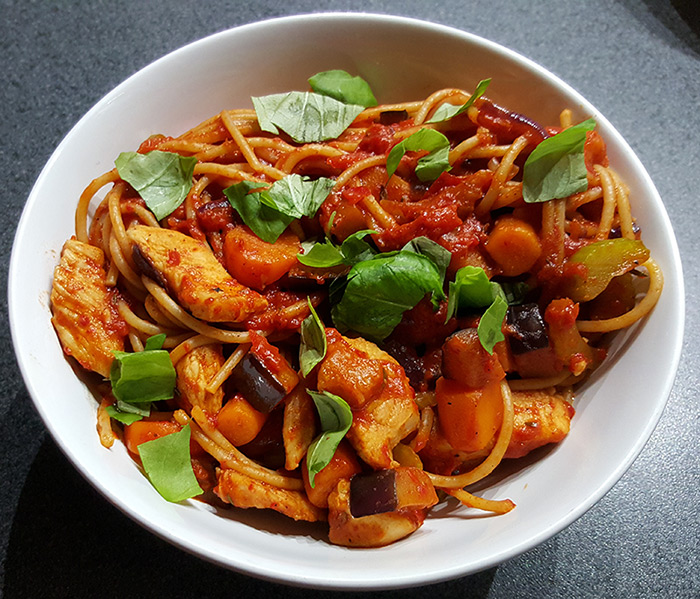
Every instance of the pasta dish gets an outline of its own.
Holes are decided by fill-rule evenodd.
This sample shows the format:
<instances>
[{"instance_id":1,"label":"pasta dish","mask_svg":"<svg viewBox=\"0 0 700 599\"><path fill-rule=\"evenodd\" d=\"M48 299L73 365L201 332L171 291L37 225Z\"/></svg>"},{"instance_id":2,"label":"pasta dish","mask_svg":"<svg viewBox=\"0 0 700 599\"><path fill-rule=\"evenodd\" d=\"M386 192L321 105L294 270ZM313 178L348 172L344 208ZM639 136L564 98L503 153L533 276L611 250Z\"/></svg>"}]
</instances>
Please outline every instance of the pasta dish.
<instances>
[{"instance_id":1,"label":"pasta dish","mask_svg":"<svg viewBox=\"0 0 700 599\"><path fill-rule=\"evenodd\" d=\"M510 499L485 499L467 490L500 465L567 437L574 414L574 391L605 359L611 333L632 326L652 310L661 292L664 277L645 246L631 210L628 188L609 163L605 144L592 118L577 123L566 109L555 124L541 124L488 100L489 79L479 82L474 90L442 89L421 100L379 105L366 81L342 71L326 71L309 78L310 89L252 98L254 109L227 109L176 137L156 134L115 158L115 167L92 181L77 201L74 236L64 244L51 292L52 320L65 353L93 376L100 441L108 449L119 438L164 500L176 502L195 497L219 507L270 509L296 520L327 523L330 543L354 547L384 546L415 532L439 501L456 501L475 509L504 514L516 507Z\"/></svg>"}]
</instances>

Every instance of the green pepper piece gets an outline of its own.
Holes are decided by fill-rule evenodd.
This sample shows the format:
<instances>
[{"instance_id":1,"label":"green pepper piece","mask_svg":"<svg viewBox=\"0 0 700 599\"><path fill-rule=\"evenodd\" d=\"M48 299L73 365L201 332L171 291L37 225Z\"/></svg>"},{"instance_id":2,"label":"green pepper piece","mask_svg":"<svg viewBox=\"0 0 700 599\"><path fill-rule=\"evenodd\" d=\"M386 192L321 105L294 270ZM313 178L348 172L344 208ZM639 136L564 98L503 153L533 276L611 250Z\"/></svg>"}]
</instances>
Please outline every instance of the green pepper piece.
<instances>
[{"instance_id":1,"label":"green pepper piece","mask_svg":"<svg viewBox=\"0 0 700 599\"><path fill-rule=\"evenodd\" d=\"M634 240L623 238L618 238L594 242L578 250L569 260L569 264L581 264L586 267L586 274L576 273L566 280L564 287L564 294L577 302L590 301L601 293L608 285L613 278L626 273L647 261L650 257L650 253L641 240Z\"/></svg>"}]
</instances>

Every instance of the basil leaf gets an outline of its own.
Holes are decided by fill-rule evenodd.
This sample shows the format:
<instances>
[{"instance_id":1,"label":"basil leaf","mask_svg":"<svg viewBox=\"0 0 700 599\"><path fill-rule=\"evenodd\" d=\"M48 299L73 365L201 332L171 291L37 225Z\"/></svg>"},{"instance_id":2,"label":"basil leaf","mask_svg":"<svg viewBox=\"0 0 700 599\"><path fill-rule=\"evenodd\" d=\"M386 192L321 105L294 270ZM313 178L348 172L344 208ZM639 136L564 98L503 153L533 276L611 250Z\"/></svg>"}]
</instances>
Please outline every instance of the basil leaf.
<instances>
[{"instance_id":1,"label":"basil leaf","mask_svg":"<svg viewBox=\"0 0 700 599\"><path fill-rule=\"evenodd\" d=\"M539 143L526 160L523 169L523 197L525 202L530 203L542 202L570 196L587 188L587 171L584 158L584 148L586 137L586 132L594 129L597 123L592 119L588 119L561 132Z\"/></svg>"},{"instance_id":2,"label":"basil leaf","mask_svg":"<svg viewBox=\"0 0 700 599\"><path fill-rule=\"evenodd\" d=\"M143 417L149 416L151 412L151 402L141 403L127 403L117 399L115 406L117 411L124 413L132 414L137 415Z\"/></svg>"},{"instance_id":3,"label":"basil leaf","mask_svg":"<svg viewBox=\"0 0 700 599\"><path fill-rule=\"evenodd\" d=\"M446 103L440 105L434 113L431 119L426 123L435 123L442 122L467 111L472 106L474 102L484 94L491 81L490 77L489 79L482 80L478 83L474 92L466 102L461 106L457 106Z\"/></svg>"},{"instance_id":4,"label":"basil leaf","mask_svg":"<svg viewBox=\"0 0 700 599\"><path fill-rule=\"evenodd\" d=\"M307 266L317 268L329 268L340 265L344 263L344 258L339 247L334 245L329 239L324 242L319 242L311 244L307 249L302 243L302 247L305 251L296 255L299 262Z\"/></svg>"},{"instance_id":5,"label":"basil leaf","mask_svg":"<svg viewBox=\"0 0 700 599\"><path fill-rule=\"evenodd\" d=\"M166 338L166 334L162 333L163 334L159 334L151 336L146 340L145 350L157 350L162 349L164 342Z\"/></svg>"},{"instance_id":6,"label":"basil leaf","mask_svg":"<svg viewBox=\"0 0 700 599\"><path fill-rule=\"evenodd\" d=\"M344 288L331 286L331 301L335 300L342 290L342 297L332 308L332 317L336 327L342 330L353 330L370 339L381 340L388 336L400 321L405 311L412 308L421 301L426 294L431 293L434 306L445 297L442 287L443 279L437 266L430 258L410 251L400 251L375 256L371 259L355 264L349 272Z\"/></svg>"},{"instance_id":7,"label":"basil leaf","mask_svg":"<svg viewBox=\"0 0 700 599\"><path fill-rule=\"evenodd\" d=\"M340 442L352 425L352 411L348 404L339 396L326 392L319 392L307 390L314 402L320 418L322 433L310 444L306 458L310 484L313 489L315 485L315 475L330 463L337 447Z\"/></svg>"},{"instance_id":8,"label":"basil leaf","mask_svg":"<svg viewBox=\"0 0 700 599\"><path fill-rule=\"evenodd\" d=\"M266 242L274 243L295 218L310 217L314 216L331 191L335 181L322 177L315 180L293 174L273 183L268 189L257 182L242 181L223 190L231 205L239 214L246 225L259 237Z\"/></svg>"},{"instance_id":9,"label":"basil leaf","mask_svg":"<svg viewBox=\"0 0 700 599\"><path fill-rule=\"evenodd\" d=\"M141 414L118 410L114 405L106 406L106 411L110 417L126 425L130 425L134 422L141 420L144 416Z\"/></svg>"},{"instance_id":10,"label":"basil leaf","mask_svg":"<svg viewBox=\"0 0 700 599\"><path fill-rule=\"evenodd\" d=\"M407 151L417 151L422 150L430 152L419 159L415 171L417 177L422 181L430 181L436 179L441 173L452 169L448 162L449 150L449 140L441 133L432 129L422 128L393 147L388 156L386 164L388 179L393 175L401 159Z\"/></svg>"},{"instance_id":11,"label":"basil leaf","mask_svg":"<svg viewBox=\"0 0 700 599\"><path fill-rule=\"evenodd\" d=\"M340 246L336 246L329 240L312 245L304 254L298 254L297 259L303 264L310 267L329 268L343 264L351 266L361 261L370 259L375 253L371 246L363 240L366 235L376 233L374 230L368 229L355 232L346 238Z\"/></svg>"},{"instance_id":12,"label":"basil leaf","mask_svg":"<svg viewBox=\"0 0 700 599\"><path fill-rule=\"evenodd\" d=\"M449 292L447 314L446 321L456 314L459 308L481 308L490 305L493 301L495 297L494 288L495 283L491 283L482 267L466 266L459 269L455 276L455 281L449 283Z\"/></svg>"},{"instance_id":13,"label":"basil leaf","mask_svg":"<svg viewBox=\"0 0 700 599\"><path fill-rule=\"evenodd\" d=\"M323 177L313 180L296 174L292 174L277 181L266 191L261 192L261 202L293 218L311 217L315 215L318 210L330 193L335 183L332 179Z\"/></svg>"},{"instance_id":14,"label":"basil leaf","mask_svg":"<svg viewBox=\"0 0 700 599\"><path fill-rule=\"evenodd\" d=\"M503 297L498 295L482 316L477 327L477 333L482 346L489 354L493 354L493 349L496 343L504 340L505 338L502 332L502 326L506 313L508 305Z\"/></svg>"},{"instance_id":15,"label":"basil leaf","mask_svg":"<svg viewBox=\"0 0 700 599\"><path fill-rule=\"evenodd\" d=\"M310 85L314 92L331 97L346 104L353 104L365 107L376 106L377 101L369 85L365 80L358 76L353 76L343 70L331 70L320 72L308 79Z\"/></svg>"},{"instance_id":16,"label":"basil leaf","mask_svg":"<svg viewBox=\"0 0 700 599\"><path fill-rule=\"evenodd\" d=\"M280 129L287 133L298 143L314 142L337 138L363 110L363 106L346 104L328 96L309 92L293 92L251 98L262 130L278 134Z\"/></svg>"},{"instance_id":17,"label":"basil leaf","mask_svg":"<svg viewBox=\"0 0 700 599\"><path fill-rule=\"evenodd\" d=\"M140 194L147 206L154 214L159 221L174 211L185 199L193 184L192 178L194 169L197 159L193 157L185 157L174 153L155 150L146 154L141 154L134 152L122 152L115 161L120 178L129 183Z\"/></svg>"},{"instance_id":18,"label":"basil leaf","mask_svg":"<svg viewBox=\"0 0 700 599\"><path fill-rule=\"evenodd\" d=\"M245 224L261 239L269 243L274 243L295 218L287 215L261 201L261 191L252 191L260 188L260 184L248 181L242 181L223 190L231 205L238 213Z\"/></svg>"},{"instance_id":19,"label":"basil leaf","mask_svg":"<svg viewBox=\"0 0 700 599\"><path fill-rule=\"evenodd\" d=\"M113 351L115 358L111 365L110 378L113 396L119 401L132 404L141 404L173 398L176 379L176 373L167 351L162 349L154 350L147 349L141 352L131 352Z\"/></svg>"},{"instance_id":20,"label":"basil leaf","mask_svg":"<svg viewBox=\"0 0 700 599\"><path fill-rule=\"evenodd\" d=\"M318 363L322 361L326 354L327 348L327 340L324 325L315 310L308 296L307 299L311 314L302 322L300 330L301 341L299 358L301 370L304 377L308 375Z\"/></svg>"},{"instance_id":21,"label":"basil leaf","mask_svg":"<svg viewBox=\"0 0 700 599\"><path fill-rule=\"evenodd\" d=\"M452 256L450 251L435 242L424 236L420 236L409 241L402 249L402 251L411 251L428 257L434 262L438 269L442 278L444 278Z\"/></svg>"},{"instance_id":22,"label":"basil leaf","mask_svg":"<svg viewBox=\"0 0 700 599\"><path fill-rule=\"evenodd\" d=\"M138 450L145 471L149 479L160 495L169 502L178 502L203 493L194 474L190 459L190 428L188 424L182 430L139 445Z\"/></svg>"}]
</instances>

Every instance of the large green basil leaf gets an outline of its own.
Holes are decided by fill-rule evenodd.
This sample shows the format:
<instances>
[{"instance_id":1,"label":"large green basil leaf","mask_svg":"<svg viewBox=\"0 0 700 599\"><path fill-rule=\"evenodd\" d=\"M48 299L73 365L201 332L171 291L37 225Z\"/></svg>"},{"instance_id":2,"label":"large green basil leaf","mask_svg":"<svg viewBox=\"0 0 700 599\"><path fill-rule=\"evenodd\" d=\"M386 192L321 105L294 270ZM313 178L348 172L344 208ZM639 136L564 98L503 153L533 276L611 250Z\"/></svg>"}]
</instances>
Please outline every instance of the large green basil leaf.
<instances>
[{"instance_id":1,"label":"large green basil leaf","mask_svg":"<svg viewBox=\"0 0 700 599\"><path fill-rule=\"evenodd\" d=\"M352 104L365 107L376 106L377 101L369 85L365 80L358 76L353 76L343 70L331 70L320 72L308 79L309 84L314 92L331 97L346 104Z\"/></svg>"},{"instance_id":2,"label":"large green basil leaf","mask_svg":"<svg viewBox=\"0 0 700 599\"><path fill-rule=\"evenodd\" d=\"M140 194L147 206L154 214L159 221L169 215L184 201L192 186L193 182L192 177L197 159L193 157L185 157L174 153L155 150L145 154L141 154L134 152L122 152L115 161L120 178L127 182Z\"/></svg>"},{"instance_id":3,"label":"large green basil leaf","mask_svg":"<svg viewBox=\"0 0 700 599\"><path fill-rule=\"evenodd\" d=\"M190 428L188 424L182 430L139 445L138 450L144 469L149 479L158 492L169 502L178 502L204 493L197 481L192 468L190 454Z\"/></svg>"},{"instance_id":4,"label":"large green basil leaf","mask_svg":"<svg viewBox=\"0 0 700 599\"><path fill-rule=\"evenodd\" d=\"M298 143L316 142L337 138L363 110L363 106L346 104L328 96L309 92L293 92L251 98L262 130L278 134L280 129L286 132Z\"/></svg>"},{"instance_id":5,"label":"large green basil leaf","mask_svg":"<svg viewBox=\"0 0 700 599\"><path fill-rule=\"evenodd\" d=\"M378 255L370 259L355 264L349 273L344 286L338 285L331 289L331 302L335 301L343 293L339 300L332 308L332 317L335 324L341 331L353 330L370 339L381 340L387 337L401 320L404 312L412 308L421 301L426 294L431 294L434 306L438 300L444 299L443 278L438 267L429 257L410 251L400 251L392 253Z\"/></svg>"},{"instance_id":6,"label":"large green basil leaf","mask_svg":"<svg viewBox=\"0 0 700 599\"><path fill-rule=\"evenodd\" d=\"M546 139L536 146L525 162L523 170L523 198L527 203L545 202L553 199L564 198L587 189L587 172L584 156L584 148L587 131L593 130L596 125L594 119L589 119Z\"/></svg>"}]
</instances>

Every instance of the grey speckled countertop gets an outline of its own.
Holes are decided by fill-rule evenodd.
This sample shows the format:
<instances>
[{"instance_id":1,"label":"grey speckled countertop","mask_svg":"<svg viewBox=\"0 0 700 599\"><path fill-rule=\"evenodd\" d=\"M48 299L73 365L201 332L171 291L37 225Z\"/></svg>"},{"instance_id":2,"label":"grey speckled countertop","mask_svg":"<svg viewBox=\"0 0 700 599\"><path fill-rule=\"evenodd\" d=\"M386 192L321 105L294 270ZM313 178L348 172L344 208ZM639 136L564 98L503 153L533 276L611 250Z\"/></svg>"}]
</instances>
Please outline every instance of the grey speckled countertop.
<instances>
[{"instance_id":1,"label":"grey speckled countertop","mask_svg":"<svg viewBox=\"0 0 700 599\"><path fill-rule=\"evenodd\" d=\"M674 226L684 263L688 304L684 353L668 405L648 445L618 484L580 520L538 547L499 566L473 576L425 588L381 593L388 597L694 597L700 596L700 472L698 410L700 350L693 337L700 332L700 271L694 263L700 256L700 3L696 0L512 0L473 1L373 0L342 1L328 0L169 2L160 0L108 2L101 0L64 2L0 0L0 120L1 208L7 224L0 233L2 334L0 373L0 593L6 597L162 597L321 596L312 591L282 587L229 572L189 556L138 527L84 482L56 447L34 411L16 365L9 339L5 285L14 230L32 183L62 137L92 105L123 79L165 53L208 34L264 18L306 12L356 10L404 15L450 25L501 43L540 63L576 88L606 115L633 147L658 187Z\"/></svg>"}]
</instances>

